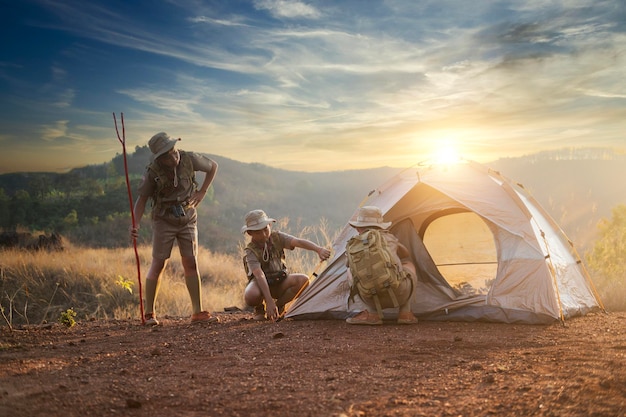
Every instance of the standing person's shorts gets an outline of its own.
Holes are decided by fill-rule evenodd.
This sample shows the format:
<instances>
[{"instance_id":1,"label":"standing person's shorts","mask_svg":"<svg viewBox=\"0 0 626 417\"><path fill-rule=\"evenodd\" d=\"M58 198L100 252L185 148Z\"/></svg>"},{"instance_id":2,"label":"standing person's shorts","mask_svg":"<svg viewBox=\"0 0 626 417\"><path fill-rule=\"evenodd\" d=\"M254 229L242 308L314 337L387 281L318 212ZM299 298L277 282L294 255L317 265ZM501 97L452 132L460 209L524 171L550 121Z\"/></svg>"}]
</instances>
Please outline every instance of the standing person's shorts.
<instances>
[{"instance_id":1,"label":"standing person's shorts","mask_svg":"<svg viewBox=\"0 0 626 417\"><path fill-rule=\"evenodd\" d=\"M175 240L178 245L181 256L186 257L196 257L198 250L197 216L195 208L187 208L185 217L180 219L175 219L158 217L154 217L152 221L153 232L152 253L153 258L165 260L170 258Z\"/></svg>"}]
</instances>

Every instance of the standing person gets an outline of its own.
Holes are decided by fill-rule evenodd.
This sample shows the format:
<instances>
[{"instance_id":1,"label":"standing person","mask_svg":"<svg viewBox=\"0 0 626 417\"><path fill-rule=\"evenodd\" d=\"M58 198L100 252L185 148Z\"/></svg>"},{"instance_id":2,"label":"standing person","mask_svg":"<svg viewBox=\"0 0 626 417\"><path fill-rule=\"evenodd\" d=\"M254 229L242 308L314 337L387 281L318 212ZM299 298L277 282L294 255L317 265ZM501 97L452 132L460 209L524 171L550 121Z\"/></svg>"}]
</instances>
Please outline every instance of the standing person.
<instances>
[{"instance_id":1,"label":"standing person","mask_svg":"<svg viewBox=\"0 0 626 417\"><path fill-rule=\"evenodd\" d=\"M358 325L382 325L382 309L395 307L399 309L397 320L397 324L414 324L418 321L411 311L410 302L416 280L416 269L410 258L410 252L388 229L392 222L383 222L382 210L375 206L365 206L359 209L356 220L348 222L359 234L348 242L346 250L348 266L348 279L352 284L351 297L357 293L370 310L374 310L378 313L373 313L366 309L354 316L346 319L346 323ZM363 257L363 252L368 250L368 245L374 245L378 254L371 252ZM374 244L378 238L382 238L379 245ZM389 255L383 256L379 254L385 250ZM367 234L371 230L376 230L375 234ZM378 279L382 275L386 276L384 280Z\"/></svg>"},{"instance_id":2,"label":"standing person","mask_svg":"<svg viewBox=\"0 0 626 417\"><path fill-rule=\"evenodd\" d=\"M247 305L254 306L254 314L253 319L259 321L267 319L275 321L282 315L286 304L293 299L308 281L307 275L299 273L290 273L285 264L285 256L284 249L292 250L297 247L316 252L321 260L325 260L329 258L331 251L305 239L298 238L282 232L271 230L271 224L276 222L274 218L269 218L263 210L251 210L245 217L245 225L241 228L241 233L246 233L252 238L245 249L244 266L249 281L244 292L244 300Z\"/></svg>"},{"instance_id":3,"label":"standing person","mask_svg":"<svg viewBox=\"0 0 626 417\"><path fill-rule=\"evenodd\" d=\"M139 194L134 207L134 213L136 220L136 228L131 228L131 237L137 238L139 225L148 200L152 198L152 225L153 229L152 246L152 261L146 280L146 290L145 325L159 325L155 311L155 303L159 290L162 273L170 257L174 242L178 243L186 285L191 299L192 309L191 323L219 321L202 307L201 281L197 261L198 239L196 208L204 198L218 170L218 164L211 159L200 154L176 149L175 145L181 138L175 139L164 132L156 133L148 142L152 155L152 159L144 175L138 190ZM195 178L195 171L201 171L207 173L199 190Z\"/></svg>"}]
</instances>

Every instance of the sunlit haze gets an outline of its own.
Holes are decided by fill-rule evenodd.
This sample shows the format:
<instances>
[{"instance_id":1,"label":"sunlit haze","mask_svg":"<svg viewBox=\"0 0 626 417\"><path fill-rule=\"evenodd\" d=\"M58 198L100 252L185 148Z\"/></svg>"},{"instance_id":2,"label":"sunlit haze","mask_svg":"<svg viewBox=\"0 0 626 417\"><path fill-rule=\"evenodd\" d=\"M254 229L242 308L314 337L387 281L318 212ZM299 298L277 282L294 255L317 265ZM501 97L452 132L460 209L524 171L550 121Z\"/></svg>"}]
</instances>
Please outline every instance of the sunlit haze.
<instances>
[{"instance_id":1,"label":"sunlit haze","mask_svg":"<svg viewBox=\"0 0 626 417\"><path fill-rule=\"evenodd\" d=\"M430 159L431 160L436 163L443 164L451 164L459 162L461 160L461 156L458 151L455 144L445 141L439 141L438 146L433 154Z\"/></svg>"},{"instance_id":2,"label":"sunlit haze","mask_svg":"<svg viewBox=\"0 0 626 417\"><path fill-rule=\"evenodd\" d=\"M607 147L619 150L626 148L626 53L626 2L613 0L469 1L462 0L344 1L272 0L228 1L122 1L24 0L3 8L0 53L0 173L20 171L65 171L74 167L107 162L121 151L111 115L124 113L128 151L146 144L151 135L162 130L182 139L179 148L292 170L321 171L388 166L407 167L426 159L471 159L482 162L568 147Z\"/></svg>"}]
</instances>

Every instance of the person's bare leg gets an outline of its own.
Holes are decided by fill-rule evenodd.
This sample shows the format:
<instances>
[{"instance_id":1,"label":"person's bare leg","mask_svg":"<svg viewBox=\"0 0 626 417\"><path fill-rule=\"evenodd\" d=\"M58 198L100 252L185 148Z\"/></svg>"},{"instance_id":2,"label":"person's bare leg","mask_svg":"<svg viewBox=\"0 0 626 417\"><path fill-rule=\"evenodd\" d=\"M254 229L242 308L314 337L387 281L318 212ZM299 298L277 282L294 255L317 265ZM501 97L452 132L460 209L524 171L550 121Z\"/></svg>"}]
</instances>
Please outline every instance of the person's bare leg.
<instances>
[{"instance_id":1,"label":"person's bare leg","mask_svg":"<svg viewBox=\"0 0 626 417\"><path fill-rule=\"evenodd\" d=\"M155 304L161 280L161 276L167 262L167 260L164 260L153 258L151 264L146 280L146 297L145 299L146 303L145 310L146 314L155 312Z\"/></svg>"},{"instance_id":2,"label":"person's bare leg","mask_svg":"<svg viewBox=\"0 0 626 417\"><path fill-rule=\"evenodd\" d=\"M306 283L308 281L308 277L303 274L290 274L280 286L281 286L282 293L280 297L278 298L276 303L279 309L292 300Z\"/></svg>"},{"instance_id":3,"label":"person's bare leg","mask_svg":"<svg viewBox=\"0 0 626 417\"><path fill-rule=\"evenodd\" d=\"M410 287L406 289L408 296L403 297L404 302L400 304L399 308L398 319L398 324L414 324L418 322L417 318L414 315L411 310L411 301L413 293L415 286L416 268L412 262L403 262L402 265L404 270L410 273L410 281L405 281Z\"/></svg>"},{"instance_id":4,"label":"person's bare leg","mask_svg":"<svg viewBox=\"0 0 626 417\"><path fill-rule=\"evenodd\" d=\"M265 309L264 298L260 289L255 279L254 279L249 282L244 291L244 300L245 304L254 308L253 320L257 321L261 321L266 319L266 313Z\"/></svg>"},{"instance_id":5,"label":"person's bare leg","mask_svg":"<svg viewBox=\"0 0 626 417\"><path fill-rule=\"evenodd\" d=\"M202 304L202 287L196 259L195 257L181 257L181 260L184 271L185 282L191 299L193 315L201 312L203 307Z\"/></svg>"}]
</instances>

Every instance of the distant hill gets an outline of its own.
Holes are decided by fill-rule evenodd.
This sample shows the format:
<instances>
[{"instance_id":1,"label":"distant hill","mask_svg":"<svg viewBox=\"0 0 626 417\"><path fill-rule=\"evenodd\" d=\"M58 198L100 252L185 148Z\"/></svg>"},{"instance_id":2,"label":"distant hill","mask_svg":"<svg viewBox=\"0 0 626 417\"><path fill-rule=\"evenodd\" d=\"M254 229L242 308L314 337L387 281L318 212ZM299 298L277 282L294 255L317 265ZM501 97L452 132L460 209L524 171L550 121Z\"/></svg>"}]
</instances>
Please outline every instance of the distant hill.
<instances>
[{"instance_id":1,"label":"distant hill","mask_svg":"<svg viewBox=\"0 0 626 417\"><path fill-rule=\"evenodd\" d=\"M351 216L359 202L376 186L394 175L400 169L385 167L371 169L313 173L282 170L257 163L244 163L215 155L207 155L218 163L219 169L212 186L212 195L199 206L199 238L202 245L214 251L223 252L234 252L238 250L238 243L244 240L240 231L245 214L250 210L260 208L276 219L288 222L288 231L295 233L305 228L318 227L323 221L331 235ZM131 219L117 219L105 228L102 221L108 214L121 213L129 214L128 198L123 180L124 168L122 155L118 155L109 163L75 169L66 174L46 173L16 173L0 175L0 187L14 204L5 208L10 212L27 211L16 218L34 228L50 228L49 224L64 226L63 219L72 209L76 209L80 226L62 232L74 242L94 246L128 245L127 225ZM150 158L150 150L146 146L137 148L127 158L134 198L141 177ZM60 201L51 208L37 199L38 194L47 200L69 200L64 204ZM58 212L59 219L51 223L38 221L54 212ZM22 189L30 193L30 200L18 195ZM99 220L91 228L88 222L96 216ZM3 224L4 228L15 228L15 224ZM102 212L103 206L109 206L107 214ZM0 197L0 215L4 208ZM36 214L32 210L42 210L41 215ZM115 188L111 189L111 182L115 182ZM199 173L198 182L204 178ZM144 236L145 242L149 241L149 236ZM68 196L73 196L74 204Z\"/></svg>"},{"instance_id":2,"label":"distant hill","mask_svg":"<svg viewBox=\"0 0 626 417\"><path fill-rule=\"evenodd\" d=\"M322 221L326 222L330 233L343 226L361 200L374 188L383 181L395 175L399 170L387 167L363 170L353 170L313 173L282 170L256 163L243 163L215 155L208 155L219 164L219 170L213 184L215 199L215 203L211 205L202 205L198 213L202 216L198 231L211 239L211 236L219 236L224 240L211 243L209 247L224 248L232 248L232 239L244 241L240 231L245 214L252 209L263 209L271 216L279 220L288 219L290 232L295 232L305 227L319 226Z\"/></svg>"},{"instance_id":3,"label":"distant hill","mask_svg":"<svg viewBox=\"0 0 626 417\"><path fill-rule=\"evenodd\" d=\"M284 170L257 163L244 163L215 155L208 155L219 163L219 170L213 185L213 193L200 207L199 235L201 245L218 252L236 252L243 237L240 232L245 212L259 207L278 220L288 220L288 230L295 233L305 228L318 226L324 221L331 236L342 227L367 194L401 170L388 167L369 169L311 173ZM66 231L73 241L85 245L118 246L128 245L127 225L129 221L129 205L123 178L123 157L119 154L109 163L75 169L66 174L24 173L0 174L0 214L5 218L16 209L27 211L19 218L33 227L54 227L73 221L74 226ZM581 251L587 248L596 237L597 223L601 218L610 218L612 208L626 202L626 156L607 149L566 149L529 155L517 158L504 158L485 164L524 186L556 220ZM128 155L128 164L134 193L150 156L150 151L144 145ZM41 224L36 221L47 216L59 216L57 220ZM24 195L19 195L20 190L27 190L31 197L25 210ZM50 207L46 200L66 201ZM75 207L77 212L75 218L67 215ZM2 223L5 228L15 226ZM146 243L150 236L144 236Z\"/></svg>"}]
</instances>

